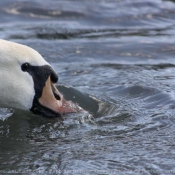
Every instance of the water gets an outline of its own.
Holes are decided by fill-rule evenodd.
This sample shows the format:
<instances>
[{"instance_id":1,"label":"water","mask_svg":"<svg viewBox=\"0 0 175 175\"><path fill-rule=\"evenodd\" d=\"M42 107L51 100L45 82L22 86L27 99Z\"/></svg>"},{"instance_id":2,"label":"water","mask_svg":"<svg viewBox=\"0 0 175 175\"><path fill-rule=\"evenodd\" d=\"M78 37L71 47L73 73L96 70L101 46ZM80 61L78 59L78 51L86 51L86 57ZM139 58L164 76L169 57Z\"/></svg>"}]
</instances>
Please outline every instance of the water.
<instances>
[{"instance_id":1,"label":"water","mask_svg":"<svg viewBox=\"0 0 175 175\"><path fill-rule=\"evenodd\" d=\"M174 174L175 154L174 148L175 144L175 68L175 5L174 1L162 0L105 0L61 1L51 0L44 2L40 0L34 1L15 1L0 1L0 38L22 43L36 49L54 68L59 75L59 88L66 97L77 103L89 112L88 114L80 113L64 116L64 120L58 119L50 119L33 115L29 112L19 111L14 112L10 109L1 109L0 114L0 173L43 174L89 174L94 175L115 174L124 175L128 174L141 175Z\"/></svg>"}]
</instances>

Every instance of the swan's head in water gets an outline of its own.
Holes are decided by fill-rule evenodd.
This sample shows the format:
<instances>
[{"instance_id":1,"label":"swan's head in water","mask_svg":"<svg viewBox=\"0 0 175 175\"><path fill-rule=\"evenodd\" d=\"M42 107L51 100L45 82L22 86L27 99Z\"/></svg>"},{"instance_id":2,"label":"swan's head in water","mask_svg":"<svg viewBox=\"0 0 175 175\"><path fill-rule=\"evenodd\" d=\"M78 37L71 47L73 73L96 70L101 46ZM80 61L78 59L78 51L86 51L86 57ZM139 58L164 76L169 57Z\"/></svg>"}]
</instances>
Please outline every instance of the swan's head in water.
<instances>
[{"instance_id":1,"label":"swan's head in water","mask_svg":"<svg viewBox=\"0 0 175 175\"><path fill-rule=\"evenodd\" d=\"M65 113L74 112L76 110L72 107L72 103L64 99L55 86L55 84L58 80L58 76L49 63L45 61L39 53L33 49L29 47L19 44L3 40L0 40L0 107L15 108L15 109L30 110L35 114L36 114L48 117L55 117Z\"/></svg>"}]
</instances>

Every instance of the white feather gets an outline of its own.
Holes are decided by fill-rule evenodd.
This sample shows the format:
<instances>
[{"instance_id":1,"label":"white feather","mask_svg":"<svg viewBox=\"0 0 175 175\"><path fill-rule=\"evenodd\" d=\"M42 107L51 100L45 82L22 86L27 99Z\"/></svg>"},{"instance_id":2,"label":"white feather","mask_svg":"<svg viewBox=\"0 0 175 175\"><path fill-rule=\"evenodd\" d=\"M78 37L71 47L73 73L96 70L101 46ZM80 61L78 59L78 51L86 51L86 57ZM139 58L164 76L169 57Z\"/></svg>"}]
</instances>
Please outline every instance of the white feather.
<instances>
[{"instance_id":1,"label":"white feather","mask_svg":"<svg viewBox=\"0 0 175 175\"><path fill-rule=\"evenodd\" d=\"M49 63L45 61L39 53L33 49L29 47L19 44L0 39L0 107L6 107L17 108L21 109L28 110L32 107L33 99L35 94L34 87L34 83L32 78L28 73L21 70L21 66L22 64L27 62L34 66L50 65L49 64Z\"/></svg>"}]
</instances>

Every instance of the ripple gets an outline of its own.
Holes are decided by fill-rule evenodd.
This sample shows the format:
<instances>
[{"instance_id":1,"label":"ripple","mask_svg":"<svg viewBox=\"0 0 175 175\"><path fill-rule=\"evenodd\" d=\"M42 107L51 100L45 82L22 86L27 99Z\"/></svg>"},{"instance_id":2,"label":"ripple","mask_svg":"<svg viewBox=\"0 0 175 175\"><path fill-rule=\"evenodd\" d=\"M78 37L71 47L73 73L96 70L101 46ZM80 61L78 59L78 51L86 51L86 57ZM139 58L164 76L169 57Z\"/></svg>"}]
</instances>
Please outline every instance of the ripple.
<instances>
[{"instance_id":1,"label":"ripple","mask_svg":"<svg viewBox=\"0 0 175 175\"><path fill-rule=\"evenodd\" d=\"M11 40L34 47L54 68L59 75L59 84L65 84L57 86L67 99L71 100L84 108L88 112L67 115L63 116L64 120L54 119L48 119L22 111L15 110L15 112L5 109L0 109L0 136L1 140L0 147L0 169L5 171L12 170L24 174L28 173L33 174L136 174L172 174L174 169L173 163L175 158L174 146L175 124L175 82L174 78L175 66L174 55L175 27L174 23L175 15L175 6L174 1L150 0L141 1L121 0L114 1L106 0L83 1L77 0L42 2L38 0L32 1L0 1L0 37Z\"/></svg>"}]
</instances>

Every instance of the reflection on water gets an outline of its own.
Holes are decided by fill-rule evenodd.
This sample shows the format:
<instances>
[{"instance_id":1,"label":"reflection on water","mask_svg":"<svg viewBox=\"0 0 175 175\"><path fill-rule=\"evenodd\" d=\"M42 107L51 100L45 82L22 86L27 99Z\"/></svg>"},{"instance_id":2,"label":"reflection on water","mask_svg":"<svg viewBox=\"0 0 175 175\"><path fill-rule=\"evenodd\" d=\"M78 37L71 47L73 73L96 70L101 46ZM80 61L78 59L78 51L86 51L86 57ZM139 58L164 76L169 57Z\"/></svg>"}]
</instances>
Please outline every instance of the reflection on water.
<instances>
[{"instance_id":1,"label":"reflection on water","mask_svg":"<svg viewBox=\"0 0 175 175\"><path fill-rule=\"evenodd\" d=\"M139 174L173 174L175 155L174 148L175 122L174 118L175 108L175 80L174 73L175 63L174 59L175 51L174 43L175 39L175 6L174 1L152 0L141 0L91 1L87 0L81 1L56 1L52 0L45 2L37 0L31 2L27 0L19 1L0 1L0 34L2 38L25 44L39 51L48 62L50 62L59 75L59 89L67 99L71 100L83 107L89 113L80 113L63 116L63 120L58 118L50 119L33 115L29 112L19 111L14 112L9 109L0 109L0 148L1 152L0 159L0 169L6 173L14 171L21 173L42 174L109 174Z\"/></svg>"}]
</instances>

